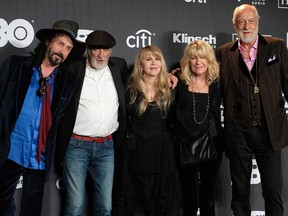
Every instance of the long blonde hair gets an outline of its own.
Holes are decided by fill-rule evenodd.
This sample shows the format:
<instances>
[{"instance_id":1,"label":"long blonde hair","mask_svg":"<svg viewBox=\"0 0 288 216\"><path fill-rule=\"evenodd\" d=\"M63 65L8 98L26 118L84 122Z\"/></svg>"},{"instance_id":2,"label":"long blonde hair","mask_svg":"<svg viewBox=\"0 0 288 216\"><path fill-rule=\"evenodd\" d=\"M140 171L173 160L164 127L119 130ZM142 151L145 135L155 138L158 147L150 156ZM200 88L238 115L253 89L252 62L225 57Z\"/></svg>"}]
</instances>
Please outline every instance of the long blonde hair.
<instances>
[{"instance_id":1,"label":"long blonde hair","mask_svg":"<svg viewBox=\"0 0 288 216\"><path fill-rule=\"evenodd\" d=\"M219 65L215 56L215 53L211 45L206 42L202 40L196 40L185 47L184 53L182 58L180 62L181 68L181 73L180 77L188 86L190 82L190 81L194 79L194 75L192 71L191 72L190 60L193 56L197 56L203 57L207 60L208 64L208 68L206 74L206 80L209 86L210 85L214 82L214 81L219 79Z\"/></svg>"},{"instance_id":2,"label":"long blonde hair","mask_svg":"<svg viewBox=\"0 0 288 216\"><path fill-rule=\"evenodd\" d=\"M141 49L136 56L133 70L131 75L130 86L130 100L129 105L134 104L139 94L142 95L141 100L137 108L137 111L139 115L143 114L147 108L149 103L147 95L147 89L143 73L142 63L146 56L151 53L160 59L162 67L155 84L155 101L158 107L166 114L169 108L171 99L171 94L170 89L168 85L167 78L167 67L162 53L159 47L153 45L149 45Z\"/></svg>"}]
</instances>

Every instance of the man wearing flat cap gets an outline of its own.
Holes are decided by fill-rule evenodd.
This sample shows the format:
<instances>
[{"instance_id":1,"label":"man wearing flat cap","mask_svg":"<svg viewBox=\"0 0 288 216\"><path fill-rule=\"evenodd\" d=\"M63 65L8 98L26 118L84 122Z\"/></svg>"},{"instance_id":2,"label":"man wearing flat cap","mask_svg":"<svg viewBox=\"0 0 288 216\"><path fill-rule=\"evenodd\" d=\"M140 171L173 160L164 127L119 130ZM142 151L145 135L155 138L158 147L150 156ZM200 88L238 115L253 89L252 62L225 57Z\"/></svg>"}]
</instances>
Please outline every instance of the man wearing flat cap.
<instances>
[{"instance_id":1,"label":"man wearing flat cap","mask_svg":"<svg viewBox=\"0 0 288 216\"><path fill-rule=\"evenodd\" d=\"M59 125L59 130L57 139L58 155L59 160L62 160L63 176L66 197L64 215L81 215L84 207L85 195L85 183L87 174L91 175L93 181L94 191L93 215L98 216L110 216L112 207L112 185L113 187L113 195L118 186L115 183L115 178L120 170L118 161L119 151L124 134L126 121L126 117L124 97L124 84L128 70L126 60L116 57L111 57L112 48L116 43L114 37L107 32L100 30L96 30L88 35L86 41L87 47L85 57L74 64L70 65L67 71L67 82L75 84L69 88L65 88L65 92L69 92L73 95L68 105L68 109Z\"/></svg>"},{"instance_id":2,"label":"man wearing flat cap","mask_svg":"<svg viewBox=\"0 0 288 216\"><path fill-rule=\"evenodd\" d=\"M66 95L62 95L62 86L65 80L64 71L67 65L71 62L80 57L85 50L86 45L76 40L78 29L78 23L68 20L61 20L54 23L53 28L39 30L36 35L40 42L31 56L20 56L12 55L5 60L0 67L0 215L15 215L15 208L14 195L20 176L23 176L23 185L20 215L38 216L41 215L43 195L45 183L48 179L54 154L57 124L65 109Z\"/></svg>"}]
</instances>

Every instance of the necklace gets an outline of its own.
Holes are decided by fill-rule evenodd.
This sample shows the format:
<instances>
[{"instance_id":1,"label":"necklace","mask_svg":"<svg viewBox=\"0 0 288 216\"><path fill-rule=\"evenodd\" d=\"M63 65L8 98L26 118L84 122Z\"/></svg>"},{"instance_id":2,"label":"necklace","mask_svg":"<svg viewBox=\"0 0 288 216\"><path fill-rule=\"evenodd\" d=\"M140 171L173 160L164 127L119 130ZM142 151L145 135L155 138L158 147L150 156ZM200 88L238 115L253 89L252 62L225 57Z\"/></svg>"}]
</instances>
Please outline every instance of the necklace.
<instances>
[{"instance_id":1,"label":"necklace","mask_svg":"<svg viewBox=\"0 0 288 216\"><path fill-rule=\"evenodd\" d=\"M254 85L254 89L253 93L255 94L259 93L260 89L259 91L259 87L257 83L258 82L257 77L257 70L258 72L257 67L257 63L256 59L254 65L255 63L255 80L251 72L253 71L250 71L248 72L252 81Z\"/></svg>"},{"instance_id":2,"label":"necklace","mask_svg":"<svg viewBox=\"0 0 288 216\"><path fill-rule=\"evenodd\" d=\"M254 94L260 93L259 92L259 86L257 84L257 69L256 72L256 78L255 76L256 82L254 79L252 74L251 73L250 71L249 73L250 77L254 85L254 92L253 90Z\"/></svg>"},{"instance_id":3,"label":"necklace","mask_svg":"<svg viewBox=\"0 0 288 216\"><path fill-rule=\"evenodd\" d=\"M155 94L152 89L148 89L148 92L149 102L153 101L154 99Z\"/></svg>"},{"instance_id":4,"label":"necklace","mask_svg":"<svg viewBox=\"0 0 288 216\"><path fill-rule=\"evenodd\" d=\"M202 90L206 87L207 83L205 82L202 86L198 87L200 86L195 82L197 81L192 81L194 82L190 82L190 86L191 90L196 92L199 93L204 93L206 92L202 92L206 90Z\"/></svg>"},{"instance_id":5,"label":"necklace","mask_svg":"<svg viewBox=\"0 0 288 216\"><path fill-rule=\"evenodd\" d=\"M209 109L210 104L210 100L209 91L208 94L207 105L205 114L203 120L199 122L198 120L197 122L196 115L196 102L194 92L192 92L193 100L193 114L194 120L196 124L200 124L204 123L205 120L207 116Z\"/></svg>"}]
</instances>

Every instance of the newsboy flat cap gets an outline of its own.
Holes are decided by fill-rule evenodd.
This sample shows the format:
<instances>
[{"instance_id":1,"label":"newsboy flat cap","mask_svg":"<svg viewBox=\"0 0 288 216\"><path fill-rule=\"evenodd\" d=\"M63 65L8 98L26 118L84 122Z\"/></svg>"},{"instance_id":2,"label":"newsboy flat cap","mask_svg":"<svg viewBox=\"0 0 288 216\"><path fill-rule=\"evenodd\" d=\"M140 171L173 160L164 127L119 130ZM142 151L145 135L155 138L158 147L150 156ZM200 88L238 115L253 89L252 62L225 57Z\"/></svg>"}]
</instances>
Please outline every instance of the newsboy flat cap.
<instances>
[{"instance_id":1,"label":"newsboy flat cap","mask_svg":"<svg viewBox=\"0 0 288 216\"><path fill-rule=\"evenodd\" d=\"M116 41L114 37L112 35L105 31L101 30L95 30L87 36L86 41L86 45L87 43L88 48L92 49L94 48L107 49L111 48L116 45Z\"/></svg>"}]
</instances>

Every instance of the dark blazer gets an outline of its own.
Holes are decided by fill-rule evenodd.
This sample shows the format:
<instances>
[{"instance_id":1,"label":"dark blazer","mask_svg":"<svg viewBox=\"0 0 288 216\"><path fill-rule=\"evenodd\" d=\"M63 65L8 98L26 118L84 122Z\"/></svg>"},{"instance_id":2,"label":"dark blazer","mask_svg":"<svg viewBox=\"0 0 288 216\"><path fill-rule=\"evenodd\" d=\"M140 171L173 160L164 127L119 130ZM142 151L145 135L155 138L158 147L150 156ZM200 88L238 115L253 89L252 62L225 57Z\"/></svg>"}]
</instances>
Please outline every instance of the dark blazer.
<instances>
[{"instance_id":1,"label":"dark blazer","mask_svg":"<svg viewBox=\"0 0 288 216\"><path fill-rule=\"evenodd\" d=\"M9 153L11 144L10 137L14 127L22 108L23 104L31 79L33 71L34 61L33 57L25 56L11 56L2 63L0 70L0 166L4 163ZM53 158L54 158L56 130L60 110L62 109L57 105L65 103L65 98L60 98L64 78L61 70L56 74L55 86L52 103L52 125L50 129L46 143L46 156L45 167L46 180L48 180Z\"/></svg>"},{"instance_id":2,"label":"dark blazer","mask_svg":"<svg viewBox=\"0 0 288 216\"><path fill-rule=\"evenodd\" d=\"M259 68L258 67L260 96L262 102L264 114L272 147L276 151L285 147L288 143L288 121L284 106L283 91L286 101L288 98L288 52L284 40L272 37L264 37L259 34L257 57ZM216 55L220 63L220 70L221 84L224 106L224 132L226 147L226 153L229 158L230 146L233 145L233 138L234 122L236 114L236 110L237 92L239 91L238 80L238 75L240 71L239 60L238 41L234 41L223 45L216 50Z\"/></svg>"}]
</instances>

